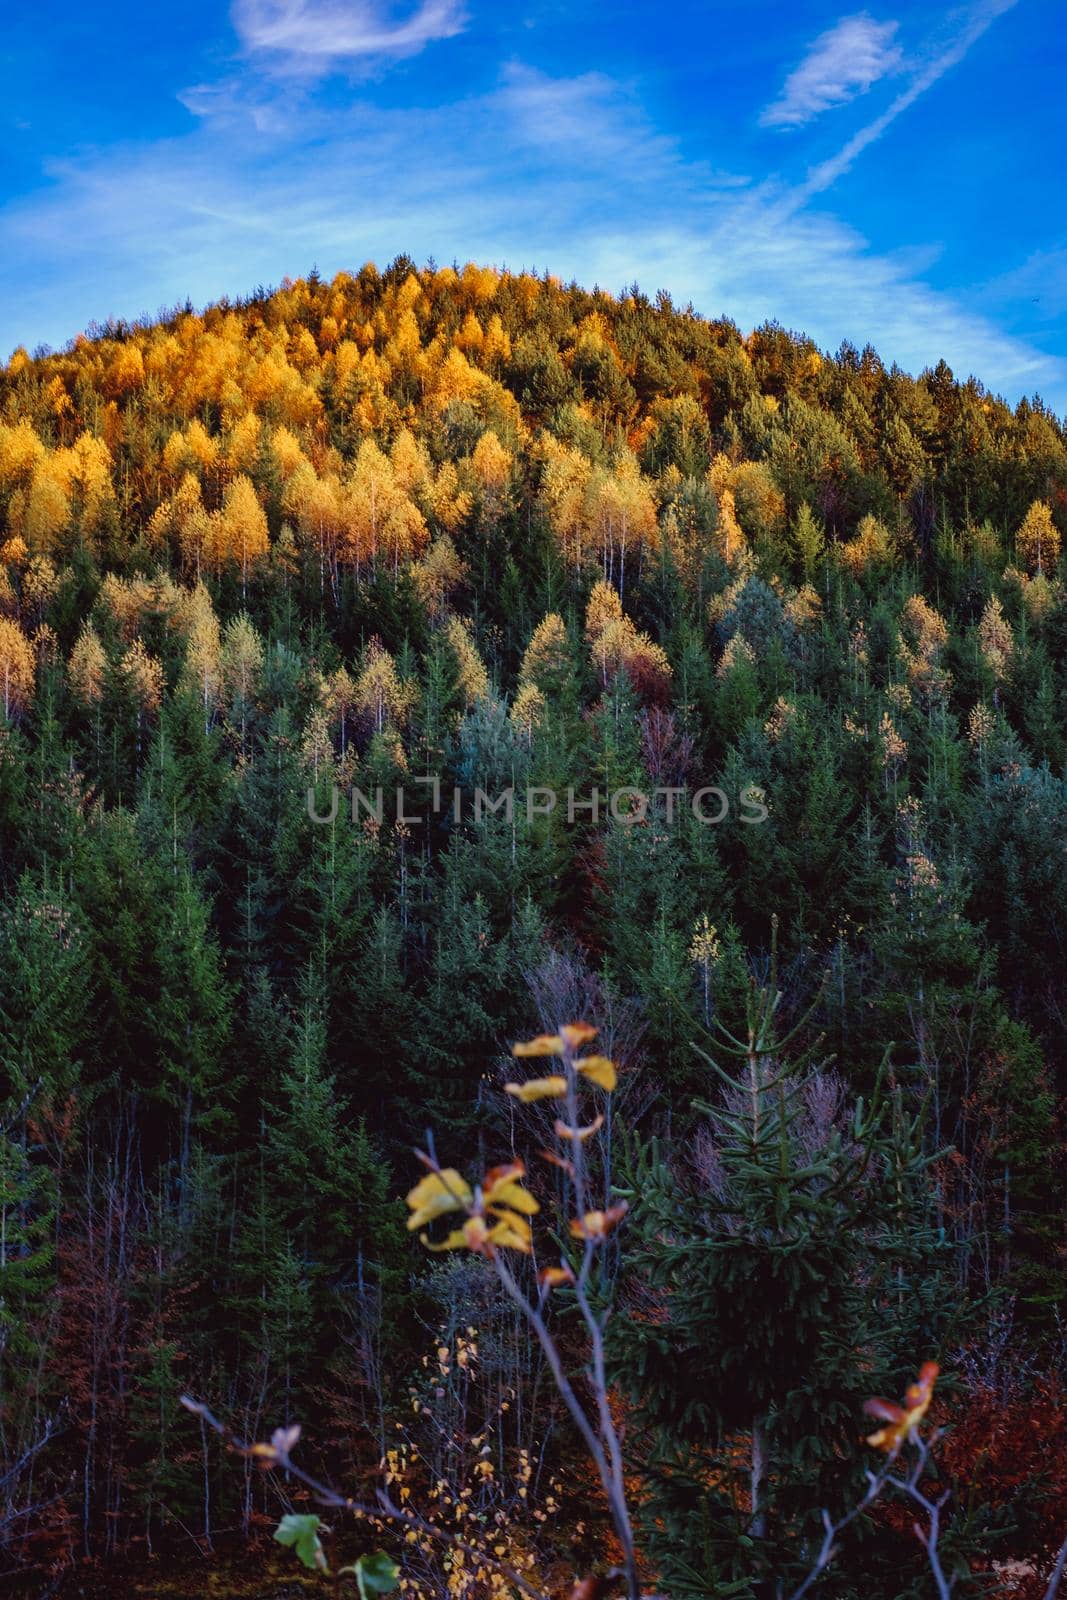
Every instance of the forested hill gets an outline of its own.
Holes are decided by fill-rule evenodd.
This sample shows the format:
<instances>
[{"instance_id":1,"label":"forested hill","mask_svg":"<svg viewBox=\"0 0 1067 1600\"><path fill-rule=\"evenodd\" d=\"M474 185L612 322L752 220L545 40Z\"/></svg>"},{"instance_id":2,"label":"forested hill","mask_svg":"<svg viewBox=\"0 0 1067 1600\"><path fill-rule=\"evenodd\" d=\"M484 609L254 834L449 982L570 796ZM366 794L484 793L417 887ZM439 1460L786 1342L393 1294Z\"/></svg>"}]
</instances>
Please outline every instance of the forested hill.
<instances>
[{"instance_id":1,"label":"forested hill","mask_svg":"<svg viewBox=\"0 0 1067 1600\"><path fill-rule=\"evenodd\" d=\"M869 1095L879 1073L923 1116L944 1306L1003 1292L1022 1350L1044 1351L1065 1289L1060 1107L1067 1084L1067 602L1060 540L1067 523L1067 433L1037 400L1015 408L939 363L915 378L847 345L834 356L772 324L748 334L633 290L620 297L480 267L418 269L405 259L139 325L106 325L56 354L15 352L0 377L0 1180L6 1272L0 1306L0 1417L5 1457L27 1464L1 1487L0 1537L13 1562L48 1565L254 1530L277 1507L266 1481L236 1469L175 1404L182 1388L212 1398L246 1435L298 1415L332 1467L375 1462L434 1320L493 1321L473 1277L426 1267L402 1232L410 1146L432 1124L442 1155L507 1153L513 1130L491 1089L510 1039L582 1014L612 1033L622 1119L687 1151L713 1083L691 1044L739 1014L750 969L763 975L776 914L783 1024L816 1005L804 1036L835 1062L835 1095ZM877 1360L900 1371L944 1332L928 1308ZM538 1444L530 1414L519 1404L501 1425L501 1449ZM728 803L717 826L694 813L687 794L715 785ZM474 811L474 793L513 786L515 813ZM993 1506L1013 1506L990 1445L984 1469ZM620 817L579 803L633 789ZM562 798L529 816L521 795L536 787ZM432 815L419 776L439 777L445 804ZM738 1463L728 1450L703 1481L725 1485ZM383 816L347 804L383 788ZM813 1405L811 1428L846 1425Z\"/></svg>"}]
</instances>

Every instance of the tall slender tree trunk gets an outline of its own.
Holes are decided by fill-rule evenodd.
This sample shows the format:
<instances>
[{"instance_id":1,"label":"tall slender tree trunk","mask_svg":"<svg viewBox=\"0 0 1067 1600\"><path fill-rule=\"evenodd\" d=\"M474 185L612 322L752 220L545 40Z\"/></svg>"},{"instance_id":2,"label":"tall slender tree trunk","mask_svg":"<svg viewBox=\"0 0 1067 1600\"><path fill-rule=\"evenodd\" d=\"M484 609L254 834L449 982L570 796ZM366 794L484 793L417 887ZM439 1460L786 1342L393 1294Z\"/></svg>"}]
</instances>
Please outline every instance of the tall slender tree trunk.
<instances>
[{"instance_id":1,"label":"tall slender tree trunk","mask_svg":"<svg viewBox=\"0 0 1067 1600\"><path fill-rule=\"evenodd\" d=\"M751 1459L750 1480L751 1502L751 1534L754 1539L761 1540L766 1538L767 1522L763 1493L763 1486L766 1475L767 1459L767 1450L764 1424L758 1420L753 1422L751 1437Z\"/></svg>"}]
</instances>

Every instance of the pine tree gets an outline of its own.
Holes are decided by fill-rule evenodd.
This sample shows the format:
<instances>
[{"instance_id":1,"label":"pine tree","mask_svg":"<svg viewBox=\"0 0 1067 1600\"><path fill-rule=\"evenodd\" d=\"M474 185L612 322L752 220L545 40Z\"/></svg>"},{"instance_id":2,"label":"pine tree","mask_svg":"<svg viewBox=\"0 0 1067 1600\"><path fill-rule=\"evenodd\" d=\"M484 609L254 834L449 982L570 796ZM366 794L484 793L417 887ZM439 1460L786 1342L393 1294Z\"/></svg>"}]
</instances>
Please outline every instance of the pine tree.
<instances>
[{"instance_id":1,"label":"pine tree","mask_svg":"<svg viewBox=\"0 0 1067 1600\"><path fill-rule=\"evenodd\" d=\"M77 908L63 891L37 883L26 873L4 905L0 921L0 1065L4 1089L17 1103L26 1096L62 1106L79 1084L79 1055L86 1036L93 979L89 962L89 939Z\"/></svg>"},{"instance_id":2,"label":"pine tree","mask_svg":"<svg viewBox=\"0 0 1067 1600\"><path fill-rule=\"evenodd\" d=\"M737 1064L729 1070L701 1051L717 1095L693 1103L702 1121L673 1157L659 1145L631 1152L633 1312L615 1332L615 1360L634 1409L635 1451L648 1451L646 1538L671 1593L767 1594L803 1575L821 1504L840 1503L859 1474L854 1440L861 1386L914 1360L913 1350L939 1339L944 1318L937 1305L937 1239L926 1220L918 1123L906 1114L899 1096L850 1104L846 1086L814 1055L817 1042L791 1049L805 1034L810 1013L783 1030L777 1019L782 1000L773 950L767 983L750 982L741 1035L715 1017L716 1054ZM871 1596L893 1594L868 1567ZM766 1584L749 1589L753 1573Z\"/></svg>"},{"instance_id":3,"label":"pine tree","mask_svg":"<svg viewBox=\"0 0 1067 1600\"><path fill-rule=\"evenodd\" d=\"M806 501L800 505L794 524L792 534L793 542L804 578L810 582L814 577L825 550L825 539Z\"/></svg>"},{"instance_id":4,"label":"pine tree","mask_svg":"<svg viewBox=\"0 0 1067 1600\"><path fill-rule=\"evenodd\" d=\"M30 1134L31 1113L41 1116L48 1090L26 1095L19 1104L14 1095L0 1097L0 1443L5 1463L4 1493L0 1506L0 1536L27 1532L18 1508L22 1490L20 1462L33 1462L41 1440L45 1435L51 1383L50 1311L54 1306L56 1278L55 1258L61 1191L57 1170Z\"/></svg>"},{"instance_id":5,"label":"pine tree","mask_svg":"<svg viewBox=\"0 0 1067 1600\"><path fill-rule=\"evenodd\" d=\"M17 1131L6 1119L9 1101L0 1135L0 1412L8 1430L16 1417L16 1398L33 1371L42 1333L40 1321L54 1283L56 1200L54 1176L31 1149L26 1131L25 1105L11 1109L22 1125Z\"/></svg>"},{"instance_id":6,"label":"pine tree","mask_svg":"<svg viewBox=\"0 0 1067 1600\"><path fill-rule=\"evenodd\" d=\"M378 1264L379 1270L391 1272L398 1262L402 1236L400 1222L390 1200L390 1173L372 1146L364 1120L352 1122L346 1113L337 1082L326 1070L326 1022L321 975L310 965L302 981L300 1002L292 1023L290 1063L278 1087L268 1144L274 1216L316 1294L328 1285L344 1281L354 1272L357 1255Z\"/></svg>"},{"instance_id":7,"label":"pine tree","mask_svg":"<svg viewBox=\"0 0 1067 1600\"><path fill-rule=\"evenodd\" d=\"M157 1054L157 1069L151 1092L176 1111L179 1124L179 1182L184 1186L187 1180L194 1117L200 1136L218 1138L228 1127L236 1087L224 1067L229 1039L232 994L224 976L221 955L209 925L209 909L184 863L177 868L167 888L165 906L157 922L155 959L158 987L148 1015Z\"/></svg>"}]
</instances>

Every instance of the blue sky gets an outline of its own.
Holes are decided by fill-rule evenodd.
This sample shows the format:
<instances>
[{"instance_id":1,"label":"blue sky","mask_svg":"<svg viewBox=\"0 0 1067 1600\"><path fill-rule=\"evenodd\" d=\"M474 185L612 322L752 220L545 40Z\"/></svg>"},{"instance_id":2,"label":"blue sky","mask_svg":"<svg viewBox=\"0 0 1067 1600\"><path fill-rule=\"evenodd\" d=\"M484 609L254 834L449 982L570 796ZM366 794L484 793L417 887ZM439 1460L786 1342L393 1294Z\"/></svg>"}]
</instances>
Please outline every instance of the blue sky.
<instances>
[{"instance_id":1,"label":"blue sky","mask_svg":"<svg viewBox=\"0 0 1067 1600\"><path fill-rule=\"evenodd\" d=\"M1067 413L1067 214L1062 146L1062 24L1054 0L979 0L959 5L880 0L864 9L815 0L589 4L586 0L397 0L51 0L47 8L9 0L0 48L5 81L0 152L0 357L18 345L61 344L96 319L138 316L189 298L198 304L318 268L324 274L397 255L535 267L617 290L634 281L748 328L771 316L834 349L846 337L914 371L942 356L1011 400L1036 392Z\"/></svg>"}]
</instances>

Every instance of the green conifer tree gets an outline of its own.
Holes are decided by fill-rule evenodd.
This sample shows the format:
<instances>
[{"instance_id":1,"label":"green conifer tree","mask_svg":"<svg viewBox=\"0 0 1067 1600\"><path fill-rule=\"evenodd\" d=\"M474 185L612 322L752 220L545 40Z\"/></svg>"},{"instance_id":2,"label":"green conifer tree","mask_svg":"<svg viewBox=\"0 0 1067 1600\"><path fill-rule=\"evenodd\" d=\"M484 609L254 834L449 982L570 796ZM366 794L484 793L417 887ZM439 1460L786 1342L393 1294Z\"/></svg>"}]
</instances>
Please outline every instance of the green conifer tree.
<instances>
[{"instance_id":1,"label":"green conifer tree","mask_svg":"<svg viewBox=\"0 0 1067 1600\"><path fill-rule=\"evenodd\" d=\"M862 1473L855 1440L861 1400L876 1373L880 1381L935 1349L941 1334L936 1265L942 1250L926 1216L918 1122L895 1096L853 1102L844 1083L817 1056L817 1040L802 1045L811 1013L785 1028L777 1020L782 999L773 949L769 977L762 985L750 979L741 1034L716 1017L716 1053L735 1064L728 1069L701 1051L715 1096L694 1103L703 1120L681 1151L631 1149L631 1255L635 1312L620 1321L613 1336L617 1370L635 1410L634 1462L647 1450L645 1534L668 1593L755 1596L801 1580L817 1533L819 1505L846 1503ZM870 1596L894 1594L872 1581Z\"/></svg>"}]
</instances>

